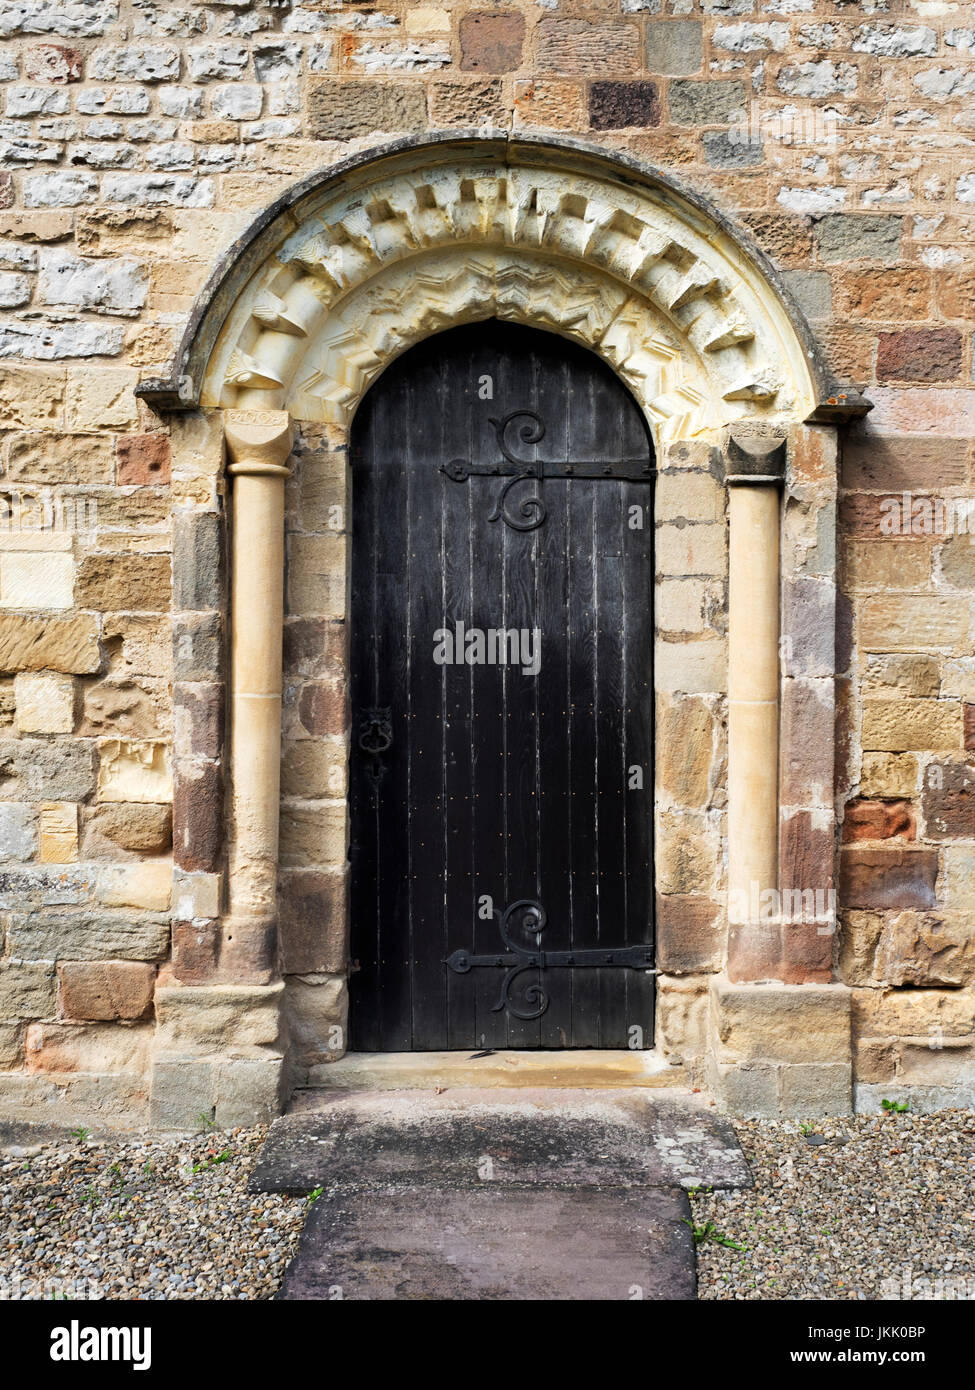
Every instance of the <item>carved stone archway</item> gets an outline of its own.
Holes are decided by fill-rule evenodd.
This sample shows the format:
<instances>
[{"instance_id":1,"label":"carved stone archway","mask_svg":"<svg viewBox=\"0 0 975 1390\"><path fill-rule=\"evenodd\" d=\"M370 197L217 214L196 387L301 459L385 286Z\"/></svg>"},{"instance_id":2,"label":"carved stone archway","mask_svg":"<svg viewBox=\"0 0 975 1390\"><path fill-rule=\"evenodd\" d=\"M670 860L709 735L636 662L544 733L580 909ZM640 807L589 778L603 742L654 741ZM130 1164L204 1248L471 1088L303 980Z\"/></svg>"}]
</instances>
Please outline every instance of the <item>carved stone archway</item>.
<instances>
[{"instance_id":1,"label":"carved stone archway","mask_svg":"<svg viewBox=\"0 0 975 1390\"><path fill-rule=\"evenodd\" d=\"M768 261L720 214L663 174L579 144L459 133L387 147L299 184L230 249L201 298L169 379L144 382L138 391L155 409L175 415L176 501L188 526L195 514L219 519L226 487L217 459L225 443L231 485L229 832L226 864L182 856L172 979L161 988L154 1091L163 1110L170 1080L190 1066L199 1086L187 1103L197 1115L202 1091L240 1115L273 1111L288 1078L276 941L285 502L294 421L315 425L343 476L349 428L358 403L380 372L413 343L450 326L498 317L560 333L601 354L627 384L647 417L663 469L686 467L713 479L718 458L730 490L730 679L711 679L716 699L728 698L727 891L775 888L783 814L793 828L833 815L821 789L833 776L811 777L805 801L793 775L788 806L779 798L780 589L805 581L829 595L832 561L807 554L835 500L834 424L870 407L832 380L808 327ZM792 950L788 921L736 923L721 963L734 981L827 982L822 951ZM780 676L824 684L803 694L831 704L831 672L809 674L804 652L793 649ZM343 523L328 546L336 591L347 570L347 537ZM342 987L335 986L320 1019L342 1038ZM177 796L176 854L199 838ZM700 997L690 1001L675 969L674 1011L700 1015ZM718 1044L710 1062L717 1087L736 1071ZM213 1016L233 1013L229 1042L214 1051ZM791 501L780 566L780 489L785 483ZM201 783L200 757L184 748L187 786ZM176 614L177 644L200 619L187 609ZM712 1007L720 1041L722 1000L735 986L719 984ZM700 1067L707 1046L684 1039L682 1050ZM299 1035L309 1022L307 998L295 1017ZM345 841L339 834L334 873L341 878Z\"/></svg>"}]
</instances>

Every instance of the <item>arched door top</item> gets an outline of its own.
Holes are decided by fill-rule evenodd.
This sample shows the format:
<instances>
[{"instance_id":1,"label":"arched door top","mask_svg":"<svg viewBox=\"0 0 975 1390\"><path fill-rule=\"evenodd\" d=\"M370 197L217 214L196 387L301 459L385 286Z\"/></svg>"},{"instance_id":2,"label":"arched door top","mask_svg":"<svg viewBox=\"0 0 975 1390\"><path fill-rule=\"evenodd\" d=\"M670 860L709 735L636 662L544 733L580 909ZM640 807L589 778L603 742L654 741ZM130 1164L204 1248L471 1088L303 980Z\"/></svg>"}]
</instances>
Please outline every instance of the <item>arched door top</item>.
<instances>
[{"instance_id":1,"label":"arched door top","mask_svg":"<svg viewBox=\"0 0 975 1390\"><path fill-rule=\"evenodd\" d=\"M169 378L142 382L138 394L160 408L207 406L288 410L296 417L347 425L359 400L383 367L414 343L450 325L494 317L544 327L585 344L604 356L633 391L660 441L687 438L742 421L775 423L841 419L870 409L856 391L836 384L808 325L770 262L731 221L667 174L577 141L458 133L400 141L346 161L298 183L264 213L222 259L199 299Z\"/></svg>"}]
</instances>

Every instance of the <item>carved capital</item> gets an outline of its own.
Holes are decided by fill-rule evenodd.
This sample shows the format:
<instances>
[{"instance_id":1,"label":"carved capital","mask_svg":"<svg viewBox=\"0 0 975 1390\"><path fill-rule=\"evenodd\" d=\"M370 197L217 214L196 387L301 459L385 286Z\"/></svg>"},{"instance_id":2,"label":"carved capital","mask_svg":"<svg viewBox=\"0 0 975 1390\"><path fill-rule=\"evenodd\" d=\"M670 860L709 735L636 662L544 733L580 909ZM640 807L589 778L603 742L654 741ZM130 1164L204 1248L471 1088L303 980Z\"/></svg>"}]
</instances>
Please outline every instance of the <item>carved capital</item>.
<instances>
[{"instance_id":1,"label":"carved capital","mask_svg":"<svg viewBox=\"0 0 975 1390\"><path fill-rule=\"evenodd\" d=\"M745 430L732 430L729 436L726 453L726 485L730 487L741 486L781 486L785 480L786 462L786 444L784 439L776 434L755 434Z\"/></svg>"},{"instance_id":2,"label":"carved capital","mask_svg":"<svg viewBox=\"0 0 975 1390\"><path fill-rule=\"evenodd\" d=\"M290 470L287 465L293 442L293 424L288 411L254 411L230 410L225 412L225 439L229 458L228 471L231 475L254 474L289 476Z\"/></svg>"}]
</instances>

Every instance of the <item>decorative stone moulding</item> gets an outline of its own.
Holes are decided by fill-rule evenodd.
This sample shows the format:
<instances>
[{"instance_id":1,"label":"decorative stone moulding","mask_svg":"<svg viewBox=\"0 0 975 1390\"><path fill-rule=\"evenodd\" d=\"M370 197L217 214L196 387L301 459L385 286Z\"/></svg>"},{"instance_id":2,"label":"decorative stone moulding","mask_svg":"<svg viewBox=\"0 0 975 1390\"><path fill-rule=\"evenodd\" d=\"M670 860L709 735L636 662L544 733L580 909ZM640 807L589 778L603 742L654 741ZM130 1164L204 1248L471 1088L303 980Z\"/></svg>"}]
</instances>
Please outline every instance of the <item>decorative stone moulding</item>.
<instances>
[{"instance_id":1,"label":"decorative stone moulding","mask_svg":"<svg viewBox=\"0 0 975 1390\"><path fill-rule=\"evenodd\" d=\"M636 395L661 445L740 423L842 418L870 408L856 393L833 383L807 327L768 260L717 212L670 177L578 142L477 136L462 132L391 145L303 181L269 209L224 259L201 298L169 380L144 381L138 394L162 408L286 409L297 419L347 426L366 388L392 360L418 340L449 326L495 317L551 329L600 352Z\"/></svg>"}]
</instances>

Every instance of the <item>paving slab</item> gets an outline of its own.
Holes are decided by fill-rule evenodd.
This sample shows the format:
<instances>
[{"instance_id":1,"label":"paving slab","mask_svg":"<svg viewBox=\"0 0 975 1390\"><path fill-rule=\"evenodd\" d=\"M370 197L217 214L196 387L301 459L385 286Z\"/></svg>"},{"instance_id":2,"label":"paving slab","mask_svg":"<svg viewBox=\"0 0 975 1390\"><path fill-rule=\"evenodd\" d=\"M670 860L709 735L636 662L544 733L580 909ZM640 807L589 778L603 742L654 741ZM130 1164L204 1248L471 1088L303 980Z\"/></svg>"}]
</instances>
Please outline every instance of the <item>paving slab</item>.
<instances>
[{"instance_id":1,"label":"paving slab","mask_svg":"<svg viewBox=\"0 0 975 1390\"><path fill-rule=\"evenodd\" d=\"M347 1299L411 1301L692 1300L696 1295L695 1263L686 1196L680 1189L515 1189L485 1185L474 1191L417 1187L389 1189L379 1202L374 1191L335 1190L317 1198L294 1258L277 1297L283 1301Z\"/></svg>"},{"instance_id":2,"label":"paving slab","mask_svg":"<svg viewBox=\"0 0 975 1390\"><path fill-rule=\"evenodd\" d=\"M527 1088L514 1091L459 1089L440 1094L416 1091L321 1092L318 1108L276 1120L250 1181L251 1191L301 1193L350 1184L357 1188L428 1187L446 1190L478 1189L485 1185L573 1188L748 1187L753 1181L730 1122L707 1108L640 1089L599 1091Z\"/></svg>"}]
</instances>

